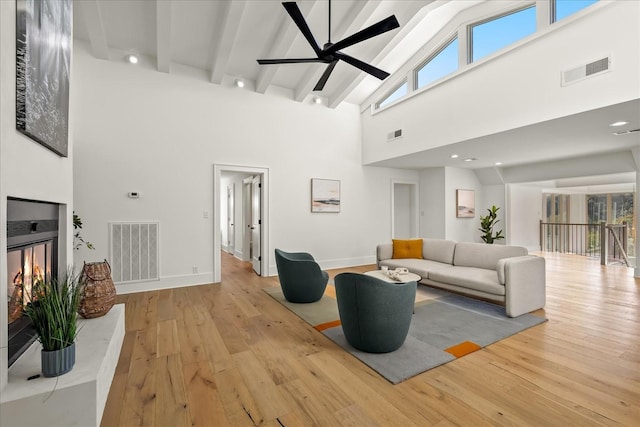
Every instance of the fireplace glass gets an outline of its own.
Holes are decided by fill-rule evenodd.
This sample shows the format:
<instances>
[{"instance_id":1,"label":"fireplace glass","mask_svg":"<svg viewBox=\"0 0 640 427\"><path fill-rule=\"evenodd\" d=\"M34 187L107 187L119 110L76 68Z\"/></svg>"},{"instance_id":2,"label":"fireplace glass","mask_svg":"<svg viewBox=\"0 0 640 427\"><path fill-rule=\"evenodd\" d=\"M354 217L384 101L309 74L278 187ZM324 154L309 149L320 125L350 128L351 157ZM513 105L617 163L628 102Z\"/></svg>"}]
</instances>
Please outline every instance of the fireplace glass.
<instances>
[{"instance_id":1,"label":"fireplace glass","mask_svg":"<svg viewBox=\"0 0 640 427\"><path fill-rule=\"evenodd\" d=\"M7 269L8 273L7 282L8 320L9 346L9 365L11 365L17 356L23 352L33 341L35 337L35 331L30 321L24 312L25 306L29 303L37 300L38 288L43 282L51 280L53 260L53 240L43 241L24 246L9 249L7 255Z\"/></svg>"},{"instance_id":2,"label":"fireplace glass","mask_svg":"<svg viewBox=\"0 0 640 427\"><path fill-rule=\"evenodd\" d=\"M52 250L52 241L48 241L26 247L15 249L8 252L8 278L7 282L8 286L8 301L9 307L8 316L9 324L22 317L24 306L37 298L37 288L39 284L51 280Z\"/></svg>"}]
</instances>

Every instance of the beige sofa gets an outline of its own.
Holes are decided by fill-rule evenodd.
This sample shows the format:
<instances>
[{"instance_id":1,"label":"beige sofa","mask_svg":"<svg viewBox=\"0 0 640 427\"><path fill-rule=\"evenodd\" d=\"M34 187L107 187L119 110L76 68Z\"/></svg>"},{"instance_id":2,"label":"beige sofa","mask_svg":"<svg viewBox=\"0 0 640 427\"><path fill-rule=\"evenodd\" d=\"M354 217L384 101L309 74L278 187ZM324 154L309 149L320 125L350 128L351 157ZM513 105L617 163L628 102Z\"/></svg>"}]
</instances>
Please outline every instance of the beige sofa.
<instances>
[{"instance_id":1,"label":"beige sofa","mask_svg":"<svg viewBox=\"0 0 640 427\"><path fill-rule=\"evenodd\" d=\"M400 267L408 268L410 272L420 275L422 279L420 283L504 303L507 315L512 318L544 307L546 296L545 271L545 260L541 257L529 255L527 249L523 247L462 242L458 243L450 240L423 238L422 259L411 258L393 259L393 243L377 245L377 267L386 266L392 269Z\"/></svg>"}]
</instances>

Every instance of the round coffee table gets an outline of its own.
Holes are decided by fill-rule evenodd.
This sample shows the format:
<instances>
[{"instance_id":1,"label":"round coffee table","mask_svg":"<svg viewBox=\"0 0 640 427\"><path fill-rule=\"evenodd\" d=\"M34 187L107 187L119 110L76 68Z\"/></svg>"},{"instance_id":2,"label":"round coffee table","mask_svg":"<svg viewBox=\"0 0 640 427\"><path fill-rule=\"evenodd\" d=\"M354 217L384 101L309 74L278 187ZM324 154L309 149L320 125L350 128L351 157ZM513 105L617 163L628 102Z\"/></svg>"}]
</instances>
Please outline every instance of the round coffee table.
<instances>
[{"instance_id":1,"label":"round coffee table","mask_svg":"<svg viewBox=\"0 0 640 427\"><path fill-rule=\"evenodd\" d=\"M374 270L370 271L364 272L365 275L371 276L392 283L404 283L414 281L418 282L422 279L418 274L410 273L405 273L400 275L400 280L396 280L390 277L385 273L381 270Z\"/></svg>"}]
</instances>

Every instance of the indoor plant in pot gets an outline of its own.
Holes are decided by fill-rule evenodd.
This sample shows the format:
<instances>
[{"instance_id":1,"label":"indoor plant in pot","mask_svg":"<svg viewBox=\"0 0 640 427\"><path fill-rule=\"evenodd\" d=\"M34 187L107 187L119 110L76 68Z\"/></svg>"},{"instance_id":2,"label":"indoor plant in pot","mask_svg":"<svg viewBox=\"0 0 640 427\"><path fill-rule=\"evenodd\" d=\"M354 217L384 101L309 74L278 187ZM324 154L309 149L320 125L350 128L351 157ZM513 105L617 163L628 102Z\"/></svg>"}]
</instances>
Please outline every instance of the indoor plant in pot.
<instances>
[{"instance_id":1,"label":"indoor plant in pot","mask_svg":"<svg viewBox=\"0 0 640 427\"><path fill-rule=\"evenodd\" d=\"M488 210L488 216L480 216L480 227L478 230L482 232L481 238L485 243L489 244L493 244L495 240L504 239L504 237L502 234L502 230L497 231L494 235L494 227L499 221L497 218L497 211L500 209L494 205Z\"/></svg>"},{"instance_id":2,"label":"indoor plant in pot","mask_svg":"<svg viewBox=\"0 0 640 427\"><path fill-rule=\"evenodd\" d=\"M61 375L70 371L75 363L75 341L77 334L77 313L80 300L80 287L76 277L69 272L63 280L41 281L34 285L33 299L27 305L25 311L27 315L33 322L38 341L42 344L41 361L42 372L45 377L52 377Z\"/></svg>"}]
</instances>

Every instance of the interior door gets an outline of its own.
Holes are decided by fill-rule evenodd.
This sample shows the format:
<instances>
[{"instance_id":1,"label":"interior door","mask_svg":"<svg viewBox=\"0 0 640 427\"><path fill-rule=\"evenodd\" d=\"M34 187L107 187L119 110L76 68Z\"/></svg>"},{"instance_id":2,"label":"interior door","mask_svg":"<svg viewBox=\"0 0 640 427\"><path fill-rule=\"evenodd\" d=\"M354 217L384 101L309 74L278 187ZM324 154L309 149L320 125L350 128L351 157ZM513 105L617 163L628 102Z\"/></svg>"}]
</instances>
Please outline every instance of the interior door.
<instances>
[{"instance_id":1,"label":"interior door","mask_svg":"<svg viewBox=\"0 0 640 427\"><path fill-rule=\"evenodd\" d=\"M258 175L253 177L251 187L251 210L252 214L251 229L251 260L254 271L259 275L261 275L261 220L260 216L261 208L261 177Z\"/></svg>"},{"instance_id":2,"label":"interior door","mask_svg":"<svg viewBox=\"0 0 640 427\"><path fill-rule=\"evenodd\" d=\"M234 201L235 193L235 184L228 184L227 191L227 237L228 235L227 250L229 254L234 254L235 250L235 228L234 224L235 212L235 199Z\"/></svg>"}]
</instances>

